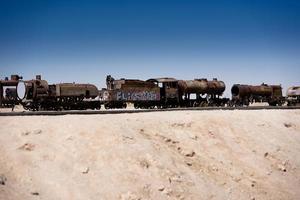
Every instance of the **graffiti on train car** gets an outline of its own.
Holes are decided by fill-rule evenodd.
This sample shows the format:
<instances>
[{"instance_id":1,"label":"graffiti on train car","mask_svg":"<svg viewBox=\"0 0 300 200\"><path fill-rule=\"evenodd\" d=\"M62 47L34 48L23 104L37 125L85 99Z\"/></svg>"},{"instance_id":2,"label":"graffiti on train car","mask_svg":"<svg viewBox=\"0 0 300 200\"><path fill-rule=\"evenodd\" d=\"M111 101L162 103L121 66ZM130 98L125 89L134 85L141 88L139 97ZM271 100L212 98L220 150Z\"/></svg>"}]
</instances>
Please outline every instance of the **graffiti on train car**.
<instances>
[{"instance_id":1,"label":"graffiti on train car","mask_svg":"<svg viewBox=\"0 0 300 200\"><path fill-rule=\"evenodd\" d=\"M117 100L125 100L134 101L138 100L145 101L156 101L160 100L160 94L153 91L149 91L131 92L124 92L118 91L117 94Z\"/></svg>"}]
</instances>

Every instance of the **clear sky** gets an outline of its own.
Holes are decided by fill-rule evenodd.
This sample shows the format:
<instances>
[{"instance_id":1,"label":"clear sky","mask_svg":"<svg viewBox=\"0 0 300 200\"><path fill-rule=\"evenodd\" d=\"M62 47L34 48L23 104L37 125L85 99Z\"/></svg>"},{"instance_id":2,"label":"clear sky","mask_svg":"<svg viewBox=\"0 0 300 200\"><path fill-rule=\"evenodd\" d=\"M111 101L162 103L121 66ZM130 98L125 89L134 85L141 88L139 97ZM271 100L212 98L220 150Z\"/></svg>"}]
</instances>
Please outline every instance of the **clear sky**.
<instances>
[{"instance_id":1,"label":"clear sky","mask_svg":"<svg viewBox=\"0 0 300 200\"><path fill-rule=\"evenodd\" d=\"M291 85L300 85L300 1L296 0L269 1L263 0L227 0L221 1L215 0L199 1L181 0L172 0L168 1L158 0L145 1L141 0L132 1L118 0L96 1L84 0L80 1L48 0L25 0L21 1L11 0L0 0L0 78L16 73L22 75L26 79L30 79L39 74L51 83L62 82L87 82L96 84L100 88L105 86L105 75L110 74L116 78L132 78L143 79L166 76L180 79L211 78L216 77L224 81L227 87L226 96L230 96L230 89L233 83L258 84L263 82L271 84L282 84L285 90Z\"/></svg>"}]
</instances>

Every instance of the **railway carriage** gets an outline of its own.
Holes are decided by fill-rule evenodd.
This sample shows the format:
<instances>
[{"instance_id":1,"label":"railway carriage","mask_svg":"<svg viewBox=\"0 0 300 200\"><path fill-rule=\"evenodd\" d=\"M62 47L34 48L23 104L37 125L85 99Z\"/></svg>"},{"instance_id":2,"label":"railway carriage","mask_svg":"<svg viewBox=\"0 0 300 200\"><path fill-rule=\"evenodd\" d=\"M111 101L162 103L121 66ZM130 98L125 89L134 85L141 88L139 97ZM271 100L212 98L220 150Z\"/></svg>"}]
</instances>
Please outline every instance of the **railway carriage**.
<instances>
[{"instance_id":1,"label":"railway carriage","mask_svg":"<svg viewBox=\"0 0 300 200\"><path fill-rule=\"evenodd\" d=\"M282 89L281 85L268 85L263 83L263 84L255 86L251 85L234 84L231 89L232 97L230 105L233 106L247 106L251 103L258 102L266 102L271 106L281 106L285 101L284 97L282 95Z\"/></svg>"}]
</instances>

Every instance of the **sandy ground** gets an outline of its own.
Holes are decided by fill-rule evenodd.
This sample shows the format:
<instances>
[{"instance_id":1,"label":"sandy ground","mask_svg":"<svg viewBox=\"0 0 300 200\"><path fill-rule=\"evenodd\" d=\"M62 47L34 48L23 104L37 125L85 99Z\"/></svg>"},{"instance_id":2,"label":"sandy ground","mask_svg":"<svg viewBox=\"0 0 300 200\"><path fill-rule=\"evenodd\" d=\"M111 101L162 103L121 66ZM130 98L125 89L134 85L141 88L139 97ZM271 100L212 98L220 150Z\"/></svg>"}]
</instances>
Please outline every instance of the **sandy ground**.
<instances>
[{"instance_id":1,"label":"sandy ground","mask_svg":"<svg viewBox=\"0 0 300 200\"><path fill-rule=\"evenodd\" d=\"M101 115L36 116L16 117L0 117L0 199L6 200L33 199L54 199L58 200L75 199L110 199L134 200L143 199L236 199L247 199L251 200L268 199L300 199L300 110L275 110L237 111L191 111L187 112L179 111L131 114Z\"/></svg>"}]
</instances>

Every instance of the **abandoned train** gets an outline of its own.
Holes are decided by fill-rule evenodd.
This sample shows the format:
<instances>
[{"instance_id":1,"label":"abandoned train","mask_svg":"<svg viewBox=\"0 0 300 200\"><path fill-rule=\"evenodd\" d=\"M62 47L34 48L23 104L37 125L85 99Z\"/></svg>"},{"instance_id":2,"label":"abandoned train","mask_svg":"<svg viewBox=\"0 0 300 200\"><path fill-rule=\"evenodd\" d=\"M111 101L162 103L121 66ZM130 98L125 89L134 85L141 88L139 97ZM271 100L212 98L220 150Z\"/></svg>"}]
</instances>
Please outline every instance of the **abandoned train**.
<instances>
[{"instance_id":1,"label":"abandoned train","mask_svg":"<svg viewBox=\"0 0 300 200\"><path fill-rule=\"evenodd\" d=\"M275 106L280 106L287 102L287 105L299 105L300 97L300 87L291 87L288 91L287 97L283 97L282 92L282 87L279 85L270 85L264 84L256 86L236 84L231 87L232 99L222 97L223 92L225 91L226 87L224 82L216 79L210 80L205 79L183 80L179 80L172 78L153 78L145 81L134 79L120 79L116 80L109 75L106 79L106 88L98 90L96 86L92 84L62 83L56 84L48 84L47 80L42 80L40 75L37 75L35 79L24 81L18 75L13 75L11 80L0 81L0 87L1 91L0 104L9 101L13 105L18 103L22 104L25 109L34 111L39 110L72 110L95 109L100 109L102 104L106 109L121 108L126 108L127 103L132 103L136 109L141 108L145 109L160 108L188 107L223 106L247 106L251 103L256 102L266 102L270 105ZM17 90L18 86L23 84L25 88L24 96L20 97ZM3 90L4 86L13 86L5 90L6 95L3 99Z\"/></svg>"},{"instance_id":2,"label":"abandoned train","mask_svg":"<svg viewBox=\"0 0 300 200\"><path fill-rule=\"evenodd\" d=\"M214 106L224 106L229 99L221 98L221 96L225 90L225 83L216 79L209 81L206 79L184 80L177 80L173 78L154 78L146 81L131 79L122 79L116 80L110 76L107 76L106 82L107 84L107 88L101 90L100 95L104 105L107 108L124 108L128 102L133 103L135 108L166 108L179 107Z\"/></svg>"}]
</instances>

